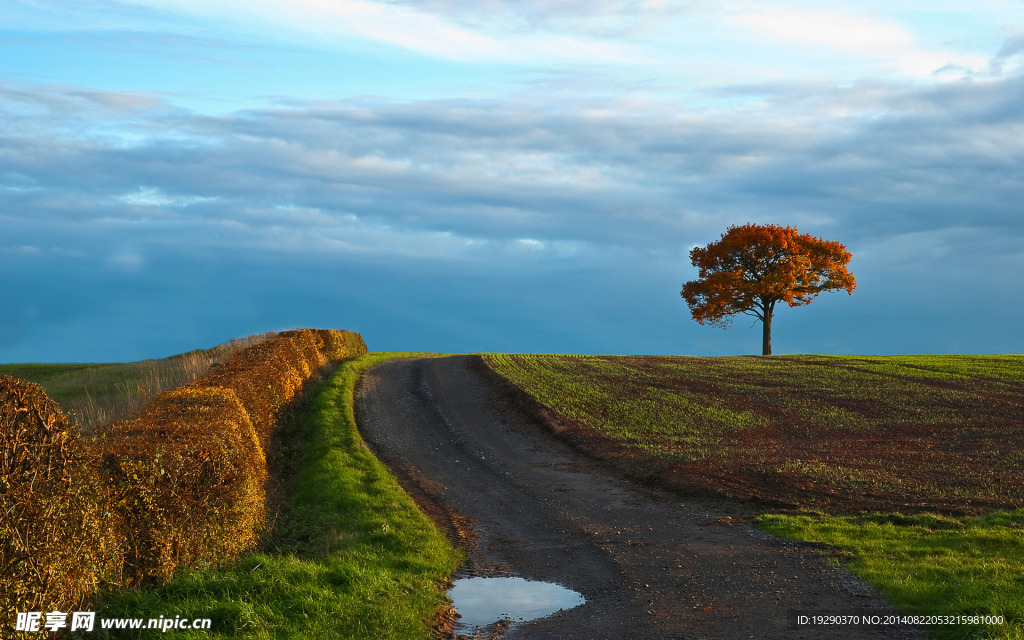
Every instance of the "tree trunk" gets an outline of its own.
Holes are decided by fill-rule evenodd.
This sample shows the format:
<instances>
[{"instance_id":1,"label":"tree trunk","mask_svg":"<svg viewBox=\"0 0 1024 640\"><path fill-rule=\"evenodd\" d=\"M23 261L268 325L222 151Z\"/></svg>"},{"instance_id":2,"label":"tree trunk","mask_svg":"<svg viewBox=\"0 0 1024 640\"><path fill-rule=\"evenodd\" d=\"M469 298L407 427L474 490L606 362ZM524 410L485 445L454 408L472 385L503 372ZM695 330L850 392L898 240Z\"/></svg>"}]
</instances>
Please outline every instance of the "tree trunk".
<instances>
[{"instance_id":1,"label":"tree trunk","mask_svg":"<svg viewBox=\"0 0 1024 640\"><path fill-rule=\"evenodd\" d=\"M771 328L773 305L769 304L765 304L763 310L763 344L762 355L771 355Z\"/></svg>"}]
</instances>

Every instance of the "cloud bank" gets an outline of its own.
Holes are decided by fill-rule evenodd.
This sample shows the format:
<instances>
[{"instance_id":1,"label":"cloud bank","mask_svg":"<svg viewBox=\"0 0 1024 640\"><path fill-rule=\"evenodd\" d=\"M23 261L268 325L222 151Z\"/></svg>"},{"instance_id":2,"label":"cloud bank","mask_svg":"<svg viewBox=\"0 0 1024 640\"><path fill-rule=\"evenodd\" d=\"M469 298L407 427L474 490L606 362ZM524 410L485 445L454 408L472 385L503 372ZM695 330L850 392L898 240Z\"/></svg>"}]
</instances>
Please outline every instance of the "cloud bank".
<instances>
[{"instance_id":1,"label":"cloud bank","mask_svg":"<svg viewBox=\"0 0 1024 640\"><path fill-rule=\"evenodd\" d=\"M407 101L368 98L303 102L212 116L174 107L158 97L60 86L0 85L0 280L7 303L0 315L0 360L127 358L166 355L248 332L310 324L363 330L373 349L500 350L714 354L755 352L758 340L740 326L725 334L693 324L677 291L694 274L685 255L691 247L715 240L729 225L750 222L786 224L848 245L860 286L853 296L824 296L812 306L782 316L776 341L780 351L925 352L1024 351L1015 318L1023 311L1024 203L1024 76L1006 73L918 87L875 81L844 86L778 82L718 88L716 96L742 97L742 108L703 111L669 99L462 99ZM111 344L122 344L122 356L109 356Z\"/></svg>"}]
</instances>

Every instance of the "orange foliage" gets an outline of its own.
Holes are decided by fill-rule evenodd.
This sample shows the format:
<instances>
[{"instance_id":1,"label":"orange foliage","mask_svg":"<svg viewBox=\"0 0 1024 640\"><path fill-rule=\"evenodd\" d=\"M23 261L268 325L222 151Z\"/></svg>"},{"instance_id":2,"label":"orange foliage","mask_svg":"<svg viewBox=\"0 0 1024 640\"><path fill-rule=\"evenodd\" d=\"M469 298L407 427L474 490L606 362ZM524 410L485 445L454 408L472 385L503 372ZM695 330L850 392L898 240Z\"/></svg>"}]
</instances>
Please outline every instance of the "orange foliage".
<instances>
[{"instance_id":1,"label":"orange foliage","mask_svg":"<svg viewBox=\"0 0 1024 640\"><path fill-rule=\"evenodd\" d=\"M112 424L100 437L85 441L39 385L0 376L0 618L9 620L15 611L75 608L93 593L99 581L128 585L167 581L179 566L226 560L256 543L266 524L267 449L283 409L298 396L307 380L325 364L365 354L368 350L358 332L304 329L284 332L269 340L244 349L205 377L160 395L138 416Z\"/></svg>"},{"instance_id":2,"label":"orange foliage","mask_svg":"<svg viewBox=\"0 0 1024 640\"><path fill-rule=\"evenodd\" d=\"M255 544L265 524L266 454L282 409L295 399L310 376L328 362L365 354L367 350L359 334L342 331L305 329L283 332L271 339L239 351L229 361L195 382L162 394L140 416L114 424L95 446L102 456L102 472L107 481L112 510L120 517L124 552L123 582L133 586L149 579L161 582L172 576L178 566L225 559Z\"/></svg>"},{"instance_id":3,"label":"orange foliage","mask_svg":"<svg viewBox=\"0 0 1024 640\"><path fill-rule=\"evenodd\" d=\"M120 565L119 547L103 505L104 489L95 467L95 460L81 442L79 433L39 385L7 376L0 376L0 618L4 625L11 624L17 611L41 611L77 609L94 590L101 579Z\"/></svg>"},{"instance_id":4,"label":"orange foliage","mask_svg":"<svg viewBox=\"0 0 1024 640\"><path fill-rule=\"evenodd\" d=\"M161 582L171 577L179 564L193 566L199 561L228 557L255 544L266 514L264 487L267 477L265 455L246 412L233 390L192 385L163 393L141 416L114 424L101 443L103 450L103 472L107 479L111 511L119 516L124 556L123 581L136 585L149 575Z\"/></svg>"},{"instance_id":5,"label":"orange foliage","mask_svg":"<svg viewBox=\"0 0 1024 640\"><path fill-rule=\"evenodd\" d=\"M770 331L772 315L777 302L784 302L791 307L807 305L822 291L844 289L851 295L856 286L855 278L845 268L852 257L844 245L803 234L788 226L748 224L730 227L718 242L691 251L690 256L693 265L700 269L698 280L687 282L681 292L697 322L727 327L735 314L743 313L757 317L764 323L764 355L770 355Z\"/></svg>"}]
</instances>

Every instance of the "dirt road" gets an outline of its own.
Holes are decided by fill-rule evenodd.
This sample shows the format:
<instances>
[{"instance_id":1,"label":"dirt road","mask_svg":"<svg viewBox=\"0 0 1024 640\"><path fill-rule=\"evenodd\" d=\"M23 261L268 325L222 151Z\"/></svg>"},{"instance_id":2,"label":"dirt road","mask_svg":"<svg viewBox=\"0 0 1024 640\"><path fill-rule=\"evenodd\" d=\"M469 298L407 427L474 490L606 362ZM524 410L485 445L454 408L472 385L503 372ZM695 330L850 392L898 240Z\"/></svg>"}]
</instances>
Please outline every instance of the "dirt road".
<instances>
[{"instance_id":1,"label":"dirt road","mask_svg":"<svg viewBox=\"0 0 1024 640\"><path fill-rule=\"evenodd\" d=\"M552 438L544 429L515 411L479 372L481 364L475 355L385 362L367 372L357 398L357 418L365 440L457 544L467 547L468 560L460 575L513 576L558 583L585 595L586 605L513 627L502 638L654 639L841 638L922 638L918 630L877 626L798 628L786 617L789 610L830 614L870 611L882 615L895 613L869 589L843 570L829 567L812 548L779 541L721 513L624 480Z\"/></svg>"}]
</instances>

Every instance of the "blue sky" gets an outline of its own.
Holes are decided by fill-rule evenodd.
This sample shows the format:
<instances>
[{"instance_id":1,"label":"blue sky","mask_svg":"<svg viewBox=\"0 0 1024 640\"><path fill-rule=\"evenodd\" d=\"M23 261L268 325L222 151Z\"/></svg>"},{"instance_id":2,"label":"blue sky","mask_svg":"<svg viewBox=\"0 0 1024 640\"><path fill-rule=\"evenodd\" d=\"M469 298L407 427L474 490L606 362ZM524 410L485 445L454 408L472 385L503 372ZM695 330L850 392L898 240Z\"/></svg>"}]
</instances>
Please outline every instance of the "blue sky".
<instances>
[{"instance_id":1,"label":"blue sky","mask_svg":"<svg viewBox=\"0 0 1024 640\"><path fill-rule=\"evenodd\" d=\"M0 362L137 360L206 347L239 335L303 326L360 330L372 350L507 351L719 355L759 353L761 328L741 318L727 331L695 324L678 292L695 275L688 250L715 240L732 224L774 223L847 244L858 286L854 294L824 293L811 306L778 312L772 338L776 353L1021 353L1024 342L1024 1L943 1L714 3L659 0L234 0L0 1Z\"/></svg>"}]
</instances>

